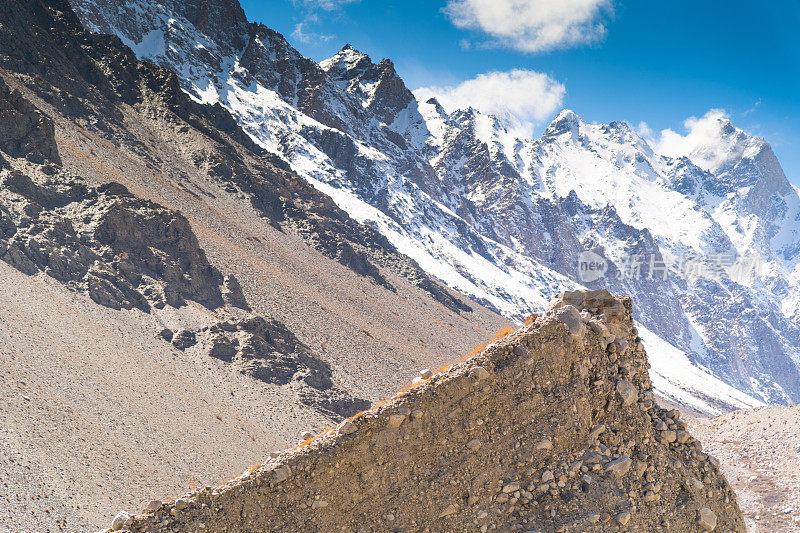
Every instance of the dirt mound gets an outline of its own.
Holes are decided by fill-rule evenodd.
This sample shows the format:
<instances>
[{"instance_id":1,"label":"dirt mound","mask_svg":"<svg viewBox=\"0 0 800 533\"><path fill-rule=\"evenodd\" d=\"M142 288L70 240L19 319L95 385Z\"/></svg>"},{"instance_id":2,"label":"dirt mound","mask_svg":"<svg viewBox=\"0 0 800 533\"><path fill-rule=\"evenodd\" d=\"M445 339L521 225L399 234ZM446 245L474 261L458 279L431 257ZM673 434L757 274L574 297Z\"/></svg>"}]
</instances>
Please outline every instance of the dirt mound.
<instances>
[{"instance_id":1,"label":"dirt mound","mask_svg":"<svg viewBox=\"0 0 800 533\"><path fill-rule=\"evenodd\" d=\"M134 518L119 515L115 527L132 531L387 531L457 531L499 529L505 531L606 531L622 529L689 531L744 531L744 523L733 492L719 471L717 460L702 452L700 443L689 435L677 411L666 411L654 403L645 352L631 319L632 300L597 291L564 293L544 316L486 348L482 353L432 376L424 372L407 391L289 450L220 487L202 489L165 505L154 501L147 512Z\"/></svg>"}]
</instances>

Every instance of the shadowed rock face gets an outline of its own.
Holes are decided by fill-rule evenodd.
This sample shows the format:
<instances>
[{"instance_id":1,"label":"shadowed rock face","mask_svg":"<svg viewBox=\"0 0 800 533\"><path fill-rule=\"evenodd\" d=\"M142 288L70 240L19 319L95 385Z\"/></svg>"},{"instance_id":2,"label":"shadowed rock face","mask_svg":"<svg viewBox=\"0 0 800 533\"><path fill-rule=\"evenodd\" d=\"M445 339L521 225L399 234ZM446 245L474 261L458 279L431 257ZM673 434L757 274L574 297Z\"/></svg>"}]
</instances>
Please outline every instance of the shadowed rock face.
<instances>
[{"instance_id":1,"label":"shadowed rock face","mask_svg":"<svg viewBox=\"0 0 800 533\"><path fill-rule=\"evenodd\" d=\"M186 219L180 213L134 197L121 185L113 183L99 188L88 188L78 179L61 176L49 184L39 185L17 169L0 176L6 191L0 199L0 214L4 221L3 237L0 241L0 258L24 273L31 274L41 271L79 290L86 291L96 303L116 309L140 309L147 312L151 306L162 308L166 305L181 307L188 298L214 310L226 303L222 293L224 278L208 261ZM230 294L230 301L242 305L238 294Z\"/></svg>"},{"instance_id":2,"label":"shadowed rock face","mask_svg":"<svg viewBox=\"0 0 800 533\"><path fill-rule=\"evenodd\" d=\"M249 26L244 11L237 0L179 0L172 3L177 12L205 33L213 37L216 41L226 43L233 49L240 49L245 45L249 30Z\"/></svg>"},{"instance_id":3,"label":"shadowed rock face","mask_svg":"<svg viewBox=\"0 0 800 533\"><path fill-rule=\"evenodd\" d=\"M505 531L612 531L618 527L651 531L662 527L677 531L744 531L743 520L731 488L718 470L718 461L702 452L701 444L689 435L677 411L666 411L654 403L646 355L631 319L632 303L628 297L617 298L604 291L563 293L544 316L493 344L482 353L433 376L417 380L410 390L356 417L216 489L204 489L130 519L122 515L117 525L133 532L177 530L232 531L384 531L389 530L466 531L494 529Z\"/></svg>"},{"instance_id":4,"label":"shadowed rock face","mask_svg":"<svg viewBox=\"0 0 800 533\"><path fill-rule=\"evenodd\" d=\"M54 126L52 122L38 111L31 103L24 99L19 91L11 90L2 78L0 78L0 149L14 157L25 157L34 162L39 163L51 162L60 163L54 136Z\"/></svg>"}]
</instances>

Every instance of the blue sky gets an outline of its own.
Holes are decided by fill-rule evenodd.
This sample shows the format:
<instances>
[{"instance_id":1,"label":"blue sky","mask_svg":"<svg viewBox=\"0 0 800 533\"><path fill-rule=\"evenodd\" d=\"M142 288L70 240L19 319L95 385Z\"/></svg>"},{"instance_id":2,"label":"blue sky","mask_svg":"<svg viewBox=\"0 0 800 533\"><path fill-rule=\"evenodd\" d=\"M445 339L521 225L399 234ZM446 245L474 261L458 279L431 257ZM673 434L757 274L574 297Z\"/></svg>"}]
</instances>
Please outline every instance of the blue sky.
<instances>
[{"instance_id":1,"label":"blue sky","mask_svg":"<svg viewBox=\"0 0 800 533\"><path fill-rule=\"evenodd\" d=\"M735 125L770 141L792 183L800 185L800 10L797 0L746 1L742 0L650 2L639 0L245 0L241 2L250 20L260 22L283 33L304 55L319 60L332 56L347 42L377 60L390 57L409 87L455 87L484 73L506 73L517 69L539 75L551 85L524 85L526 91L550 90L549 98L532 95L530 106L520 111L537 133L561 107L571 108L587 121L608 122L622 119L636 126L645 122L656 138L664 128L683 133L686 118L703 116L711 109L723 109Z\"/></svg>"}]
</instances>

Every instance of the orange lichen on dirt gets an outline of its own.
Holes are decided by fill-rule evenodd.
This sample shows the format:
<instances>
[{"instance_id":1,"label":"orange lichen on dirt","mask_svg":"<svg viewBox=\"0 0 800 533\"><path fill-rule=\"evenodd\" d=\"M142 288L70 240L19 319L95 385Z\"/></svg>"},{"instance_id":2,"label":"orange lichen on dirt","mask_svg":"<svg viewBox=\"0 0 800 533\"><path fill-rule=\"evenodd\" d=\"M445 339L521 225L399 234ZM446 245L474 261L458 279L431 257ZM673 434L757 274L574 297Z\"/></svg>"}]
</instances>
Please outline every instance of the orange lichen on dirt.
<instances>
[{"instance_id":1,"label":"orange lichen on dirt","mask_svg":"<svg viewBox=\"0 0 800 533\"><path fill-rule=\"evenodd\" d=\"M517 330L511 326L504 326L493 335L489 342L481 344L472 350L469 354L465 355L453 362L438 369L434 374L442 373L447 371L455 365L466 361L472 357L477 355L484 351L489 345L502 339Z\"/></svg>"},{"instance_id":2,"label":"orange lichen on dirt","mask_svg":"<svg viewBox=\"0 0 800 533\"><path fill-rule=\"evenodd\" d=\"M497 331L489 343L495 342L503 338L516 331L515 327L509 326L505 326Z\"/></svg>"},{"instance_id":3,"label":"orange lichen on dirt","mask_svg":"<svg viewBox=\"0 0 800 533\"><path fill-rule=\"evenodd\" d=\"M453 364L464 361L483 352L491 344L500 340L510 334L517 330L510 326L504 326L493 335L489 342L481 344L472 350L468 355L463 357ZM445 370L450 368L450 364Z\"/></svg>"},{"instance_id":4,"label":"orange lichen on dirt","mask_svg":"<svg viewBox=\"0 0 800 533\"><path fill-rule=\"evenodd\" d=\"M537 313L532 313L525 321L524 325L527 326L533 323L536 319L540 317L541 315Z\"/></svg>"},{"instance_id":5,"label":"orange lichen on dirt","mask_svg":"<svg viewBox=\"0 0 800 533\"><path fill-rule=\"evenodd\" d=\"M366 411L361 411L352 416L349 420L353 421L365 415L367 411L365 410Z\"/></svg>"},{"instance_id":6,"label":"orange lichen on dirt","mask_svg":"<svg viewBox=\"0 0 800 533\"><path fill-rule=\"evenodd\" d=\"M408 383L401 387L395 396L395 398L399 398L404 396L411 390L416 387L420 386L429 380L422 379L416 380L416 377L414 381Z\"/></svg>"},{"instance_id":7,"label":"orange lichen on dirt","mask_svg":"<svg viewBox=\"0 0 800 533\"><path fill-rule=\"evenodd\" d=\"M306 439L299 443L294 449L301 449L309 445L314 441L316 437L313 437Z\"/></svg>"}]
</instances>

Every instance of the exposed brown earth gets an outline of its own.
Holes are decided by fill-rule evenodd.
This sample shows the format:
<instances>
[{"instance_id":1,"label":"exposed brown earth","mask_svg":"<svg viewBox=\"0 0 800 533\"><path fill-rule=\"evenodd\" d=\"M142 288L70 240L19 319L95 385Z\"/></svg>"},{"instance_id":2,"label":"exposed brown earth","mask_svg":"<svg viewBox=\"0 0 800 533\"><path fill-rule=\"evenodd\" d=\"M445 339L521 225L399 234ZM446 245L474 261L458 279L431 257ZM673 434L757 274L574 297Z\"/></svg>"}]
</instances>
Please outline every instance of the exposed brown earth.
<instances>
[{"instance_id":1,"label":"exposed brown earth","mask_svg":"<svg viewBox=\"0 0 800 533\"><path fill-rule=\"evenodd\" d=\"M488 347L484 352L433 376L421 375L412 388L383 404L325 431L218 488L205 488L170 503L151 502L146 513L134 518L120 513L113 527L138 532L173 531L503 531L745 531L733 491L718 470L718 461L701 451L701 445L685 431L678 412L663 410L654 403L645 353L631 319L632 301L598 291L563 294L546 315Z\"/></svg>"}]
</instances>

